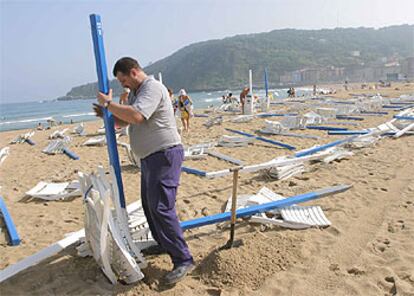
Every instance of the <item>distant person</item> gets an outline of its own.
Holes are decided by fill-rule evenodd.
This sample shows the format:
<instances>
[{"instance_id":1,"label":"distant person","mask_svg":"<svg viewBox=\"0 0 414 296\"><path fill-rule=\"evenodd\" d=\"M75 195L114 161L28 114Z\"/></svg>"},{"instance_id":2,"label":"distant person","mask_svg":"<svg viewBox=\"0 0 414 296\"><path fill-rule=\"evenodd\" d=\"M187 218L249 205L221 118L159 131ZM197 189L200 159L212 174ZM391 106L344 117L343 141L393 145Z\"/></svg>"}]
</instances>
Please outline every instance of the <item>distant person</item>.
<instances>
[{"instance_id":1,"label":"distant person","mask_svg":"<svg viewBox=\"0 0 414 296\"><path fill-rule=\"evenodd\" d=\"M225 104L227 103L227 99L225 95L223 95L222 98L222 103Z\"/></svg>"},{"instance_id":2,"label":"distant person","mask_svg":"<svg viewBox=\"0 0 414 296\"><path fill-rule=\"evenodd\" d=\"M296 93L295 88L292 87L291 94L292 97L296 97Z\"/></svg>"},{"instance_id":3,"label":"distant person","mask_svg":"<svg viewBox=\"0 0 414 296\"><path fill-rule=\"evenodd\" d=\"M44 130L45 129L42 124L43 123L39 122L37 128L37 130Z\"/></svg>"},{"instance_id":4,"label":"distant person","mask_svg":"<svg viewBox=\"0 0 414 296\"><path fill-rule=\"evenodd\" d=\"M173 108L174 112L175 115L176 113L176 111L178 107L178 101L175 99L173 91L171 88L167 88L168 92Z\"/></svg>"},{"instance_id":5,"label":"distant person","mask_svg":"<svg viewBox=\"0 0 414 296\"><path fill-rule=\"evenodd\" d=\"M123 92L120 96L119 103L123 105L126 105L127 104L130 91L130 89L128 88L123 88Z\"/></svg>"},{"instance_id":6,"label":"distant person","mask_svg":"<svg viewBox=\"0 0 414 296\"><path fill-rule=\"evenodd\" d=\"M191 118L193 116L192 111L192 106L193 104L190 98L184 89L181 89L179 93L178 106L179 109L181 113L181 120L183 125L184 131L188 133L189 132L190 124L190 116Z\"/></svg>"},{"instance_id":7,"label":"distant person","mask_svg":"<svg viewBox=\"0 0 414 296\"><path fill-rule=\"evenodd\" d=\"M230 93L228 94L226 100L227 98L227 103L233 103L234 99L233 95L231 94L233 93Z\"/></svg>"},{"instance_id":8,"label":"distant person","mask_svg":"<svg viewBox=\"0 0 414 296\"><path fill-rule=\"evenodd\" d=\"M242 114L244 114L244 108L246 100L247 94L248 94L250 90L249 87L245 87L241 92L240 94L240 98L241 110Z\"/></svg>"},{"instance_id":9,"label":"distant person","mask_svg":"<svg viewBox=\"0 0 414 296\"><path fill-rule=\"evenodd\" d=\"M316 96L317 94L317 88L315 83L313 86L313 96Z\"/></svg>"}]
</instances>

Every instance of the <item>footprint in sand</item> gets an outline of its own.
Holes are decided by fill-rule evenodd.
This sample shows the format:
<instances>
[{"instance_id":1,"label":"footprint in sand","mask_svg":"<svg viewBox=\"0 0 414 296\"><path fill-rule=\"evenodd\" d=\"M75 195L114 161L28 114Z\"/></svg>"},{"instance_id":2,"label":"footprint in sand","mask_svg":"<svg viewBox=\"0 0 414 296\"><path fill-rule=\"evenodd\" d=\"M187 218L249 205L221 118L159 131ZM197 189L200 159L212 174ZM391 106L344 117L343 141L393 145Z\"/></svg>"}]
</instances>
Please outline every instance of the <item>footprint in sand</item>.
<instances>
[{"instance_id":1,"label":"footprint in sand","mask_svg":"<svg viewBox=\"0 0 414 296\"><path fill-rule=\"evenodd\" d=\"M365 271L361 268L355 267L353 267L347 270L348 274L356 276L359 276L365 274Z\"/></svg>"},{"instance_id":2,"label":"footprint in sand","mask_svg":"<svg viewBox=\"0 0 414 296\"><path fill-rule=\"evenodd\" d=\"M405 228L405 224L403 220L398 220L396 221L392 221L388 223L388 232L393 233L399 232Z\"/></svg>"},{"instance_id":3,"label":"footprint in sand","mask_svg":"<svg viewBox=\"0 0 414 296\"><path fill-rule=\"evenodd\" d=\"M382 240L377 240L377 242L373 243L374 249L375 250L382 253L383 252L390 248L391 244L390 240L386 238Z\"/></svg>"}]
</instances>

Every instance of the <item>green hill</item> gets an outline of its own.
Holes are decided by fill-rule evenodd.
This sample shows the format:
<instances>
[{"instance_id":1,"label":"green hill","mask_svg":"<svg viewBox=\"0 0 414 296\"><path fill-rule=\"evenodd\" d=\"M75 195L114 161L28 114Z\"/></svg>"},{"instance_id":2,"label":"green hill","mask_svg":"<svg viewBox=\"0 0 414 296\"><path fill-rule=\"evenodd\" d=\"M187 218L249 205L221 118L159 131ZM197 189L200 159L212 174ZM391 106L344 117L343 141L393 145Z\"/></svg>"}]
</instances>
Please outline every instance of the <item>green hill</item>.
<instances>
[{"instance_id":1,"label":"green hill","mask_svg":"<svg viewBox=\"0 0 414 296\"><path fill-rule=\"evenodd\" d=\"M155 74L162 73L164 84L176 90L183 88L193 91L235 88L240 88L247 83L249 69L253 70L255 81L262 81L264 66L268 71L271 83L279 82L279 76L287 72L312 67L351 67L357 65L369 66L381 63L381 59L389 58L399 59L414 55L414 25L401 25L378 29L366 28L345 28L314 30L304 30L286 29L257 34L239 35L219 40L211 40L192 44L181 49L171 55L148 66L144 70L149 74ZM95 96L96 90L96 84L87 84L72 89L66 96ZM115 89L115 93L119 93L120 89L116 82L111 82ZM356 50L360 55L352 55Z\"/></svg>"}]
</instances>

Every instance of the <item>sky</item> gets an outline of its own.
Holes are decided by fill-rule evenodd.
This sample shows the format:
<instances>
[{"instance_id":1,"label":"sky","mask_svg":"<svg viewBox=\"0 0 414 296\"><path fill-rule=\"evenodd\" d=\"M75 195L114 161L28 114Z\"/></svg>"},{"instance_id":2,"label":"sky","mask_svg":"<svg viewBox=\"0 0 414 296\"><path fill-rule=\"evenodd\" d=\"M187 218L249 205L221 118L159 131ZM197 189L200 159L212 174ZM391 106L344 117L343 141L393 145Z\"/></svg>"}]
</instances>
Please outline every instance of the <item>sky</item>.
<instances>
[{"instance_id":1,"label":"sky","mask_svg":"<svg viewBox=\"0 0 414 296\"><path fill-rule=\"evenodd\" d=\"M133 56L144 66L170 55L184 46L201 41L223 38L240 34L266 32L282 28L314 29L344 27L371 27L378 28L391 25L414 24L414 0L243 0L150 0L130 1L60 0L16 1L0 0L0 103L6 103L53 99L66 94L74 86L96 81L96 71L90 31L89 13L101 14L108 67L110 71L117 59L123 56Z\"/></svg>"}]
</instances>

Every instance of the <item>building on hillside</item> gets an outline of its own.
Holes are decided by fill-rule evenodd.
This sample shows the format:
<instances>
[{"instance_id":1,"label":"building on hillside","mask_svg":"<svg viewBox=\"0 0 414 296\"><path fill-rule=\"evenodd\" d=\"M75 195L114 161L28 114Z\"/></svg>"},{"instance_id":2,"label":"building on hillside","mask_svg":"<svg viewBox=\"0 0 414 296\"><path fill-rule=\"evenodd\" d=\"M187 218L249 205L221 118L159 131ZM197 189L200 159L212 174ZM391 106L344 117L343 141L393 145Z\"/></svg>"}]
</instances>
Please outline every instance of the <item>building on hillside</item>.
<instances>
[{"instance_id":1,"label":"building on hillside","mask_svg":"<svg viewBox=\"0 0 414 296\"><path fill-rule=\"evenodd\" d=\"M410 79L414 79L414 55L413 57L409 57L401 61L401 74L405 76L405 78Z\"/></svg>"}]
</instances>

